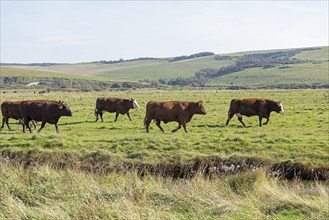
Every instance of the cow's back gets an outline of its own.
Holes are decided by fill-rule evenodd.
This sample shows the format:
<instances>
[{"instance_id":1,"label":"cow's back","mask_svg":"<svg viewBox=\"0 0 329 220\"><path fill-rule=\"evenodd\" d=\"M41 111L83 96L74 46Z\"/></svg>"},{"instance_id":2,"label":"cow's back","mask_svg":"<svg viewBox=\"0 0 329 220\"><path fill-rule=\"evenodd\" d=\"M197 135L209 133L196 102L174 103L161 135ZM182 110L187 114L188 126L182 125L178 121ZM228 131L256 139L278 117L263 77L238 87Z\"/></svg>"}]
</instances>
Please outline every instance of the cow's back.
<instances>
[{"instance_id":1,"label":"cow's back","mask_svg":"<svg viewBox=\"0 0 329 220\"><path fill-rule=\"evenodd\" d=\"M265 101L264 99L252 98L246 98L244 99L233 99L231 102L230 108L230 112L234 114L237 113L238 113L242 114L246 116L251 116L256 115L261 111L264 106Z\"/></svg>"},{"instance_id":2,"label":"cow's back","mask_svg":"<svg viewBox=\"0 0 329 220\"><path fill-rule=\"evenodd\" d=\"M43 117L45 117L46 111L47 106L52 105L58 104L58 102L57 101L49 100L29 100L25 101L22 101L20 105L20 111L23 118L25 118L26 117L36 121L42 121ZM47 112L49 113L51 113L52 112Z\"/></svg>"},{"instance_id":3,"label":"cow's back","mask_svg":"<svg viewBox=\"0 0 329 220\"><path fill-rule=\"evenodd\" d=\"M97 111L101 111L116 112L117 106L117 101L119 101L119 99L117 98L98 98L96 102L96 107Z\"/></svg>"},{"instance_id":4,"label":"cow's back","mask_svg":"<svg viewBox=\"0 0 329 220\"><path fill-rule=\"evenodd\" d=\"M155 119L166 122L173 121L174 121L179 118L178 117L182 110L180 107L180 102L176 101L171 101L161 102L151 101L147 103L146 109L146 113L147 117Z\"/></svg>"}]
</instances>

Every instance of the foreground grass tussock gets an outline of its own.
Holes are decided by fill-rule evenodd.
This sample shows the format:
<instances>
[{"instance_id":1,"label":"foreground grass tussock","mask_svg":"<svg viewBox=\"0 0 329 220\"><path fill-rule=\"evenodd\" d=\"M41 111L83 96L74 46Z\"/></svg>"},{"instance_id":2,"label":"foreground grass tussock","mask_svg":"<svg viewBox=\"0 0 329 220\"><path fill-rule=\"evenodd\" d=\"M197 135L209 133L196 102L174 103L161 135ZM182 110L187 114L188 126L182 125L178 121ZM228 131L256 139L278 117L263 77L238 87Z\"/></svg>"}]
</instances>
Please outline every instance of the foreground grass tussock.
<instances>
[{"instance_id":1,"label":"foreground grass tussock","mask_svg":"<svg viewBox=\"0 0 329 220\"><path fill-rule=\"evenodd\" d=\"M36 167L46 165L56 169L71 169L101 174L114 173L122 173L135 172L142 177L149 174L158 176L184 179L189 179L199 175L209 178L215 176L230 175L244 172L255 171L261 169L267 172L268 176L273 177L277 177L290 180L295 179L317 181L329 181L329 166L322 166L318 167L299 163L294 163L290 161L279 162L275 162L254 157L241 157L234 155L227 158L220 157L219 155L211 155L204 157L196 157L184 162L178 161L166 161L159 163L154 163L138 161L125 160L118 162L114 161L111 156L105 152L101 151L94 152L86 155L67 151L62 151L54 152L46 150L22 150L14 151L7 149L0 151L0 159L14 165L21 165L25 168Z\"/></svg>"},{"instance_id":2,"label":"foreground grass tussock","mask_svg":"<svg viewBox=\"0 0 329 220\"><path fill-rule=\"evenodd\" d=\"M70 169L56 170L48 166L43 166L25 169L21 166L13 166L1 161L0 168L0 219L135 219L261 219L265 218L272 219L303 219L307 218L318 219L325 219L329 218L328 207L328 186L323 183L310 183L304 184L298 181L283 182L276 179L268 179L263 171L259 171L218 178L208 179L199 176L189 180L175 180L171 178L166 178L147 175L140 179L135 172L124 174L100 174L87 173Z\"/></svg>"}]
</instances>

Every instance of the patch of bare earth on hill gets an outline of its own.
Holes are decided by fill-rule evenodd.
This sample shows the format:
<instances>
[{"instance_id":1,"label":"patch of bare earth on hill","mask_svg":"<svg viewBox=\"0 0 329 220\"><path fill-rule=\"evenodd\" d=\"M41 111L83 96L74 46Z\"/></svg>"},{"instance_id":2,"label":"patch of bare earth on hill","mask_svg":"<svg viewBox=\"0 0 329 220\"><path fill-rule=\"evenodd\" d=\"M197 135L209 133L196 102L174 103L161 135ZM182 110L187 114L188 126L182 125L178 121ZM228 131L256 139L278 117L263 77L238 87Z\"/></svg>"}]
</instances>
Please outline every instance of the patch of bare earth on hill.
<instances>
[{"instance_id":1,"label":"patch of bare earth on hill","mask_svg":"<svg viewBox=\"0 0 329 220\"><path fill-rule=\"evenodd\" d=\"M223 175L232 175L244 172L253 172L259 169L265 170L269 177L276 177L290 180L295 179L315 181L329 181L329 167L315 167L289 161L275 163L252 157L247 158L236 156L232 156L228 158L223 158L217 155L213 156L201 157L195 158L185 162L168 161L155 164L144 162L133 162L127 161L119 163L114 163L110 155L100 151L85 155L81 155L73 153L61 152L44 152L37 150L20 151L2 150L0 156L0 164L7 164L22 165L25 169L46 165L53 167L55 169L73 169L100 174L113 173L126 173L135 171L142 177L146 175L157 175L165 177L178 178L191 178L202 175L206 178L210 178Z\"/></svg>"}]
</instances>

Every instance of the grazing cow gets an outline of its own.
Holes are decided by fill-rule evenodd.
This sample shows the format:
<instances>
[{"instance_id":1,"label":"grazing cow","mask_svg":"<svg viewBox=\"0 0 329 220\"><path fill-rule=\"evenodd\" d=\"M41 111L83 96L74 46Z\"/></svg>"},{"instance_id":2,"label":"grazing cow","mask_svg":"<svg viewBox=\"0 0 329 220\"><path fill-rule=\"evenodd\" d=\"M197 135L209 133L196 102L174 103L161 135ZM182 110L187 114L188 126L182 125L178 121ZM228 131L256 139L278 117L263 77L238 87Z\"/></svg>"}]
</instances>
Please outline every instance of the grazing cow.
<instances>
[{"instance_id":1,"label":"grazing cow","mask_svg":"<svg viewBox=\"0 0 329 220\"><path fill-rule=\"evenodd\" d=\"M21 115L24 121L23 126L23 132L25 132L25 128L24 123L31 133L31 129L28 124L30 120L41 121L42 121L41 128L37 131L39 132L43 129L46 123L54 124L56 129L57 134L59 132L58 127L58 122L61 116L72 116L72 112L67 104L61 101L43 100L30 100L26 101L22 101L20 104L20 109Z\"/></svg>"},{"instance_id":2,"label":"grazing cow","mask_svg":"<svg viewBox=\"0 0 329 220\"><path fill-rule=\"evenodd\" d=\"M132 120L129 113L130 108L131 109L136 109L140 108L140 107L135 99L131 99L113 98L108 98L100 97L102 98L97 98L96 103L95 114L94 112L96 119L96 123L98 120L98 115L100 115L101 121L104 122L103 117L103 113L106 111L111 113L114 112L116 113L115 120L116 123L119 114L125 115L123 114L127 114L128 117L131 122Z\"/></svg>"},{"instance_id":3,"label":"grazing cow","mask_svg":"<svg viewBox=\"0 0 329 220\"><path fill-rule=\"evenodd\" d=\"M178 122L178 127L171 132L175 132L183 126L185 132L187 133L186 125L192 118L194 114L201 114L205 115L206 111L201 100L197 102L177 101L171 101L163 102L151 101L147 103L146 110L146 115L144 120L144 124L146 128L146 132L149 133L149 126L151 121L154 120L162 132L164 131L160 124L162 120L166 125L166 123L174 121Z\"/></svg>"},{"instance_id":4,"label":"grazing cow","mask_svg":"<svg viewBox=\"0 0 329 220\"><path fill-rule=\"evenodd\" d=\"M3 129L4 127L5 122L9 130L10 129L11 129L8 122L10 117L11 118L18 120L22 119L21 118L21 116L19 108L21 101L5 101L1 104L2 118L2 125L0 129ZM34 129L36 129L36 125L34 121L31 121L33 125Z\"/></svg>"},{"instance_id":5,"label":"grazing cow","mask_svg":"<svg viewBox=\"0 0 329 220\"><path fill-rule=\"evenodd\" d=\"M264 125L268 124L270 115L272 111L274 111L278 113L282 113L284 112L282 104L280 101L275 101L267 99L249 98L245 99L235 99L231 100L230 108L228 112L228 118L226 124L227 125L232 117L236 114L238 118L238 120L243 124L241 125L246 126L242 120L242 115L249 117L258 115L259 119L259 125L261 128L262 124L262 118L266 118L267 120L264 124Z\"/></svg>"}]
</instances>

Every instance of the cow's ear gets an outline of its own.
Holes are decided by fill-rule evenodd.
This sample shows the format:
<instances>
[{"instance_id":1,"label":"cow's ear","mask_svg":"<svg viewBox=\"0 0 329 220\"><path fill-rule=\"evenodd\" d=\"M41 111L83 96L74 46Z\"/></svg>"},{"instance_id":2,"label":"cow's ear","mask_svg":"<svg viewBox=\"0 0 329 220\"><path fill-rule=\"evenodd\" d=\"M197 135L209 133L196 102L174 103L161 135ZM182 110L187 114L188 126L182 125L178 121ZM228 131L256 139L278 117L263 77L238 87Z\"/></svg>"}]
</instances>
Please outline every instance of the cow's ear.
<instances>
[{"instance_id":1,"label":"cow's ear","mask_svg":"<svg viewBox=\"0 0 329 220\"><path fill-rule=\"evenodd\" d=\"M61 104L57 107L59 107L59 109L63 109L63 105Z\"/></svg>"},{"instance_id":2,"label":"cow's ear","mask_svg":"<svg viewBox=\"0 0 329 220\"><path fill-rule=\"evenodd\" d=\"M200 107L203 103L203 101L201 100L200 101L199 99L198 104Z\"/></svg>"}]
</instances>

